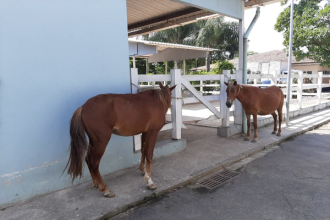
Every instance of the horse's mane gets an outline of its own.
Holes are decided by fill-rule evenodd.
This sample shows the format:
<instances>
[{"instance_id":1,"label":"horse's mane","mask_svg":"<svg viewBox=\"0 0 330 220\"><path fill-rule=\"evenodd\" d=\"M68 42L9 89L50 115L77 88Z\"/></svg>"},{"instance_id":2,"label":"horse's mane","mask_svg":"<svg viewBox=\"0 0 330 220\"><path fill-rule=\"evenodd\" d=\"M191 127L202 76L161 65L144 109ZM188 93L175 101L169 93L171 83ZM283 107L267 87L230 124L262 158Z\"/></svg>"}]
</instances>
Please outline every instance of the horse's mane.
<instances>
[{"instance_id":1,"label":"horse's mane","mask_svg":"<svg viewBox=\"0 0 330 220\"><path fill-rule=\"evenodd\" d=\"M167 92L162 90L154 89L153 91L152 89L153 96L154 94L155 99L161 102L164 108L164 110L166 113L171 104L171 94Z\"/></svg>"}]
</instances>

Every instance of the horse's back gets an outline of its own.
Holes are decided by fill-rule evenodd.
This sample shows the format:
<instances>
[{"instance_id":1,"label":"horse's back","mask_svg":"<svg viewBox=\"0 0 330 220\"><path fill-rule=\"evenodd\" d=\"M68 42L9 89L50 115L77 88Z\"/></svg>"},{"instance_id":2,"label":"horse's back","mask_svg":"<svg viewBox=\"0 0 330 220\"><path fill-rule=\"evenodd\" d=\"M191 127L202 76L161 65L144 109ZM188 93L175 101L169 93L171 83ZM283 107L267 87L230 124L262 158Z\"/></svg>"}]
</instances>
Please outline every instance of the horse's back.
<instances>
[{"instance_id":1,"label":"horse's back","mask_svg":"<svg viewBox=\"0 0 330 220\"><path fill-rule=\"evenodd\" d=\"M249 114L253 114L253 112L257 112L259 116L260 115L265 115L272 114L272 113L280 108L282 108L283 104L284 96L282 90L276 86L271 86L267 88L263 89L261 89L256 87L248 86L250 87L245 87L243 88L248 88L250 91L248 96L251 101L247 102L249 103L249 107L245 107Z\"/></svg>"},{"instance_id":2,"label":"horse's back","mask_svg":"<svg viewBox=\"0 0 330 220\"><path fill-rule=\"evenodd\" d=\"M144 132L149 129L156 127L155 129L161 128L165 122L165 115L163 106L158 104L153 96L150 92L142 92L144 93L132 94L102 94L91 98L82 106L83 108L82 115L85 126L90 125L96 127L109 127L113 129L113 133L124 136L129 136Z\"/></svg>"}]
</instances>

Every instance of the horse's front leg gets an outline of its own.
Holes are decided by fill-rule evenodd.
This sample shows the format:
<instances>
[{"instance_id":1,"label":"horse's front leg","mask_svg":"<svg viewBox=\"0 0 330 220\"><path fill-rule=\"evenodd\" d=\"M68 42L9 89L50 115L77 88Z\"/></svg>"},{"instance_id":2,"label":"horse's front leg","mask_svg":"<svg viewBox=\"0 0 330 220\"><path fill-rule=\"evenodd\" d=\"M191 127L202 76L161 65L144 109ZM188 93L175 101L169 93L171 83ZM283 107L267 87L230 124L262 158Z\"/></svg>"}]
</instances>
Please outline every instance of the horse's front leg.
<instances>
[{"instance_id":1,"label":"horse's front leg","mask_svg":"<svg viewBox=\"0 0 330 220\"><path fill-rule=\"evenodd\" d=\"M257 113L253 114L253 118L254 130L254 137L252 141L252 142L256 142L258 140L257 127L257 114L255 114Z\"/></svg>"},{"instance_id":2,"label":"horse's front leg","mask_svg":"<svg viewBox=\"0 0 330 220\"><path fill-rule=\"evenodd\" d=\"M146 135L146 161L147 161L144 178L147 183L147 185L148 189L153 190L157 188L155 184L153 182L151 178L151 169L153 154L154 149L157 138L157 136L158 132L148 132Z\"/></svg>"},{"instance_id":3,"label":"horse's front leg","mask_svg":"<svg viewBox=\"0 0 330 220\"><path fill-rule=\"evenodd\" d=\"M146 151L146 133L142 133L142 137L141 152L141 159L140 166L139 168L143 175L145 175L145 167Z\"/></svg>"},{"instance_id":4,"label":"horse's front leg","mask_svg":"<svg viewBox=\"0 0 330 220\"><path fill-rule=\"evenodd\" d=\"M245 138L244 137L244 141L246 141L250 140L251 132L250 126L251 122L250 123L251 117L252 116L248 114L246 115L247 119L247 134Z\"/></svg>"}]
</instances>

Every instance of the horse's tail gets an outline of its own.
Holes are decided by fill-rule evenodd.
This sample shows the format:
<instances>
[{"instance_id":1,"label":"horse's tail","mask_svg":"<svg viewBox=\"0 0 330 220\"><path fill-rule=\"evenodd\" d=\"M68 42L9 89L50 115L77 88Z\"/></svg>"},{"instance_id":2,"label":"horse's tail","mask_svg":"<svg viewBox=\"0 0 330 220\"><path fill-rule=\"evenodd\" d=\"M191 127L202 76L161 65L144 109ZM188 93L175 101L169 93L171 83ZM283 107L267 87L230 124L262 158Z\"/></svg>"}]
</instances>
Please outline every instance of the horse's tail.
<instances>
[{"instance_id":1,"label":"horse's tail","mask_svg":"<svg viewBox=\"0 0 330 220\"><path fill-rule=\"evenodd\" d=\"M67 164L63 172L65 171L68 166L68 173L71 177L73 182L75 178L83 176L82 175L83 163L85 158L86 152L87 151L89 146L87 140L85 133L85 128L81 117L82 107L79 107L74 113L70 122L70 134L71 138L70 149L70 156Z\"/></svg>"}]
</instances>

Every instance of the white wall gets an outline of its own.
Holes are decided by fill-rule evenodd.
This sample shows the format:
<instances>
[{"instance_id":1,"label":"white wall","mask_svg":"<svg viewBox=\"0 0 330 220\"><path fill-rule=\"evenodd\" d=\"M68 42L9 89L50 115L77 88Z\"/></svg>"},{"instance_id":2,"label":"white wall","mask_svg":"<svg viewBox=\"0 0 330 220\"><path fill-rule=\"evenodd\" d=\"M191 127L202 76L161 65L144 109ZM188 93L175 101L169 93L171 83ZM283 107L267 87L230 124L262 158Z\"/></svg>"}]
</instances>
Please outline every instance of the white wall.
<instances>
[{"instance_id":1,"label":"white wall","mask_svg":"<svg viewBox=\"0 0 330 220\"><path fill-rule=\"evenodd\" d=\"M63 188L71 185L67 175L60 177L69 155L69 122L74 111L91 97L103 93L130 93L130 80L128 54L126 1L86 0L28 0L1 0L0 5L0 159L0 205L17 201ZM131 137L124 138L113 136L101 163L101 173L105 174L131 165L137 162L139 158L133 156L133 145ZM85 175L83 181L90 180L89 175Z\"/></svg>"}]
</instances>

